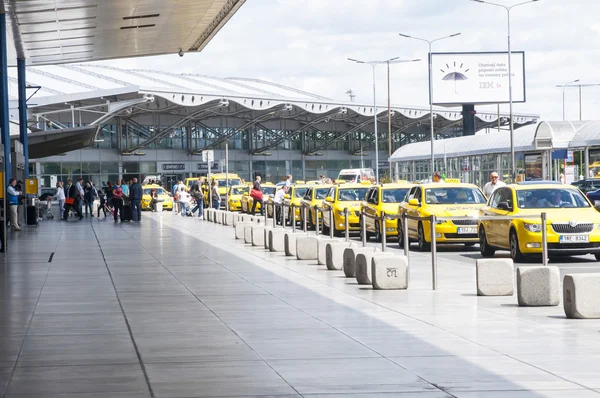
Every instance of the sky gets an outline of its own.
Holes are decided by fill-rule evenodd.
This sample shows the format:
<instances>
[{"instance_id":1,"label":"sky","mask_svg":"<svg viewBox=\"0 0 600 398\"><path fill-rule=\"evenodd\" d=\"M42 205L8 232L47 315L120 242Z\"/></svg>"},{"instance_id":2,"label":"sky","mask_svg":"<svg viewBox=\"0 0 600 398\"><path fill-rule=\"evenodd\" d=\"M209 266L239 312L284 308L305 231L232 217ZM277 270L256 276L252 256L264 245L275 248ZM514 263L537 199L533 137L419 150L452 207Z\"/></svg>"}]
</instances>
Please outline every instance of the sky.
<instances>
[{"instance_id":1,"label":"sky","mask_svg":"<svg viewBox=\"0 0 600 398\"><path fill-rule=\"evenodd\" d=\"M398 33L432 39L460 32L460 36L434 43L433 52L486 51L507 51L507 12L502 8L465 0L248 0L201 53L188 53L181 58L177 54L101 62L105 64L129 68L150 68L174 72L207 74L222 77L247 77L263 79L315 93L332 99L348 101L349 97L344 93L350 89L356 94L355 103L373 103L372 72L370 66L351 63L347 58L382 60L394 57L424 60L420 62L391 65L391 103L397 105L428 106L428 88L427 43L400 37ZM600 60L600 0L540 0L534 3L512 8L511 15L512 51L525 51L527 102L514 104L514 113L540 114L542 120L562 120L562 89L555 87L579 78L579 84L600 84L600 77L597 66ZM600 119L600 86L582 88L582 112L584 120ZM579 118L578 88L566 88L565 93L566 119L575 120ZM376 77L378 103L387 104L387 77L385 67L379 67ZM508 6L521 2L513 0L495 0ZM481 106L476 109L496 111L496 106ZM507 104L501 106L501 111L508 113Z\"/></svg>"}]
</instances>

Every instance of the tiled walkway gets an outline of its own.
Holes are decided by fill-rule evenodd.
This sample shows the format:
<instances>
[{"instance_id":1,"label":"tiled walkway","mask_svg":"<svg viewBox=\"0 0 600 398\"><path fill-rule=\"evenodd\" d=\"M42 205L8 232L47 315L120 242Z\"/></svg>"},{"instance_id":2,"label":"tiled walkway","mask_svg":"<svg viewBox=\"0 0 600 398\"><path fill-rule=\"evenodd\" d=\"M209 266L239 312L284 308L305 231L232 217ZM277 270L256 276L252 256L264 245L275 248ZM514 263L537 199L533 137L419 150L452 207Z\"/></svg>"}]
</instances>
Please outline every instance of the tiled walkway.
<instances>
[{"instance_id":1,"label":"tiled walkway","mask_svg":"<svg viewBox=\"0 0 600 398\"><path fill-rule=\"evenodd\" d=\"M145 214L142 224L115 224L109 220L71 222L45 221L38 227L11 234L10 254L0 262L2 281L0 288L0 385L5 397L206 397L221 396L398 397L402 398L473 397L600 397L600 321L567 321L560 307L528 309L516 307L514 298L479 298L473 295L474 273L472 266L456 263L440 264L440 292L430 292L427 257L415 255L410 291L374 291L310 261L301 262L233 240L233 229L167 213Z\"/></svg>"}]
</instances>

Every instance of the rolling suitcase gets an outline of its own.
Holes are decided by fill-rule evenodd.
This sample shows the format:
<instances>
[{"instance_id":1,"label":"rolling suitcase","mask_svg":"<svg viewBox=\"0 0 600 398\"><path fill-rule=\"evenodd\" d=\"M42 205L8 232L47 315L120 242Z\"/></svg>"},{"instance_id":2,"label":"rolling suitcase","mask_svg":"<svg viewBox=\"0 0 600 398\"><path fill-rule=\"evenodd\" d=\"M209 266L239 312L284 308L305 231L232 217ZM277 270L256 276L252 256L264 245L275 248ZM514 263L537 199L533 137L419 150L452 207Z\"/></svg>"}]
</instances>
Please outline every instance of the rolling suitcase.
<instances>
[{"instance_id":1,"label":"rolling suitcase","mask_svg":"<svg viewBox=\"0 0 600 398\"><path fill-rule=\"evenodd\" d=\"M121 222L128 221L132 221L132 208L130 204L125 204L127 205L123 205L121 212Z\"/></svg>"},{"instance_id":2,"label":"rolling suitcase","mask_svg":"<svg viewBox=\"0 0 600 398\"><path fill-rule=\"evenodd\" d=\"M32 206L30 205L26 207L26 225L31 226L37 226L38 224L38 211L36 206Z\"/></svg>"}]
</instances>

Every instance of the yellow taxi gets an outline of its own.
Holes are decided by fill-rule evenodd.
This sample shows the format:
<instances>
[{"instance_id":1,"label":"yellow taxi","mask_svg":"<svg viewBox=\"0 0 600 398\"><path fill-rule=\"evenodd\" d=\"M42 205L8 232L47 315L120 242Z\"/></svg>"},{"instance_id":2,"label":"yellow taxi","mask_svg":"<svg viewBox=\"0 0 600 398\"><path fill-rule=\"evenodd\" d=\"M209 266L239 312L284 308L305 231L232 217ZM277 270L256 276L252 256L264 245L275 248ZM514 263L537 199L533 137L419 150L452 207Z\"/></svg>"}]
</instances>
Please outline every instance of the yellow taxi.
<instances>
[{"instance_id":1,"label":"yellow taxi","mask_svg":"<svg viewBox=\"0 0 600 398\"><path fill-rule=\"evenodd\" d=\"M293 204L295 207L294 211L295 215L294 219L296 223L297 222L301 221L300 215L301 203L308 190L310 187L309 185L301 184L295 184L290 186L288 192L284 197L283 203L288 206ZM292 218L289 207L284 207L284 211L283 216L286 221L290 226L292 223Z\"/></svg>"},{"instance_id":2,"label":"yellow taxi","mask_svg":"<svg viewBox=\"0 0 600 398\"><path fill-rule=\"evenodd\" d=\"M161 202L164 209L172 210L173 206L173 202L172 198L166 190L162 187L158 185L142 185L143 194L141 202L141 206L142 210L151 210L151 193L152 189L156 190L158 202Z\"/></svg>"},{"instance_id":3,"label":"yellow taxi","mask_svg":"<svg viewBox=\"0 0 600 398\"><path fill-rule=\"evenodd\" d=\"M263 194L263 200L266 204L272 196L274 197L276 188L274 184L269 182L264 182L266 183L261 183L261 190ZM248 192L243 195L241 199L241 212L245 213L249 213L252 208L254 200L250 195L251 187L249 187ZM258 202L255 211L260 211L262 204Z\"/></svg>"},{"instance_id":4,"label":"yellow taxi","mask_svg":"<svg viewBox=\"0 0 600 398\"><path fill-rule=\"evenodd\" d=\"M367 240L374 235L377 241L381 241L381 230L380 221L372 217L381 217L382 213L390 215L398 215L399 204L404 201L406 195L413 185L406 183L388 183L372 186L368 191L364 201L361 204L361 210L370 216L362 217L365 224L366 236ZM386 230L386 236L397 236L398 232L397 230L398 222L396 219L388 219L385 224Z\"/></svg>"},{"instance_id":5,"label":"yellow taxi","mask_svg":"<svg viewBox=\"0 0 600 398\"><path fill-rule=\"evenodd\" d=\"M438 221L435 230L437 243L457 243L469 246L479 242L477 231L477 218L479 211L485 204L485 197L480 189L473 184L453 183L427 183L413 186L406 197L407 201L401 203L399 207L399 215L405 213L410 216L417 217L429 217L433 215L440 217L465 216L473 218L468 220L454 220ZM431 242L431 224L429 220L414 220L408 219L408 234L409 242L417 241L419 250L428 250ZM403 247L403 234L402 221L398 219L398 240L401 247Z\"/></svg>"},{"instance_id":6,"label":"yellow taxi","mask_svg":"<svg viewBox=\"0 0 600 398\"><path fill-rule=\"evenodd\" d=\"M334 235L341 236L345 230L345 225L344 208L348 208L348 217L349 231L360 231L360 206L366 195L371 185L363 183L345 183L347 184L336 185L332 186L322 204L323 214L324 231L328 231L331 227L330 216L330 212L333 212L334 226Z\"/></svg>"},{"instance_id":7,"label":"yellow taxi","mask_svg":"<svg viewBox=\"0 0 600 398\"><path fill-rule=\"evenodd\" d=\"M246 185L238 185L230 187L229 192L229 211L241 211L242 207L242 199L244 194L249 194L250 190L250 187Z\"/></svg>"},{"instance_id":8,"label":"yellow taxi","mask_svg":"<svg viewBox=\"0 0 600 398\"><path fill-rule=\"evenodd\" d=\"M494 256L496 250L509 250L513 261L518 262L528 255L541 253L542 234L540 214L545 211L547 218L547 246L549 255L570 255L593 254L600 260L600 215L586 197L575 186L559 184L522 182L498 188L492 194L487 203L478 213L483 216L531 216L531 218L521 218L509 220L480 220L478 230L481 254L486 257Z\"/></svg>"},{"instance_id":9,"label":"yellow taxi","mask_svg":"<svg viewBox=\"0 0 600 398\"><path fill-rule=\"evenodd\" d=\"M321 208L322 204L328 193L332 185L318 184L311 186L307 191L301 202L306 206L307 222L307 228L313 229L316 224L316 215L315 206ZM304 221L303 216L302 212L300 216L302 224ZM321 213L319 213L319 217L322 217Z\"/></svg>"}]
</instances>

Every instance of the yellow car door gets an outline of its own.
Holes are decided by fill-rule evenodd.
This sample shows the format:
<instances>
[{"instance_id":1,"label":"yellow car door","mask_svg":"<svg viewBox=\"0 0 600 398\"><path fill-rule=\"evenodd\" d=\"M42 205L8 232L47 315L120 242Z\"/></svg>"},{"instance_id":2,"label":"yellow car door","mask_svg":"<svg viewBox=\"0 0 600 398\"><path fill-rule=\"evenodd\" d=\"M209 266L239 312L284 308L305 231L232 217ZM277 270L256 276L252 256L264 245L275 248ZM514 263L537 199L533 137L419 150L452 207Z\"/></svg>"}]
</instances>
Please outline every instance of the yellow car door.
<instances>
[{"instance_id":1,"label":"yellow car door","mask_svg":"<svg viewBox=\"0 0 600 398\"><path fill-rule=\"evenodd\" d=\"M406 212L408 216L419 217L420 215L422 203L422 187L414 187L412 190L412 194L409 194L408 201L406 204ZM419 221L417 220L408 219L408 234L410 238L416 239L418 236L418 225Z\"/></svg>"},{"instance_id":2,"label":"yellow car door","mask_svg":"<svg viewBox=\"0 0 600 398\"><path fill-rule=\"evenodd\" d=\"M369 216L364 216L364 220L366 231L370 233L375 233L375 219L373 218L377 216L377 211L376 207L378 203L379 194L378 194L380 186L370 188L363 203L367 202L363 209L364 213Z\"/></svg>"},{"instance_id":3,"label":"yellow car door","mask_svg":"<svg viewBox=\"0 0 600 398\"><path fill-rule=\"evenodd\" d=\"M512 193L512 189L503 187L496 190L492 195L487 206L484 207L483 215L487 215L492 217L499 216L508 216L511 212L505 208L507 203L511 207L513 202ZM485 231L488 243L493 246L506 248L508 247L510 222L509 220L499 220L489 220L484 222Z\"/></svg>"}]
</instances>

